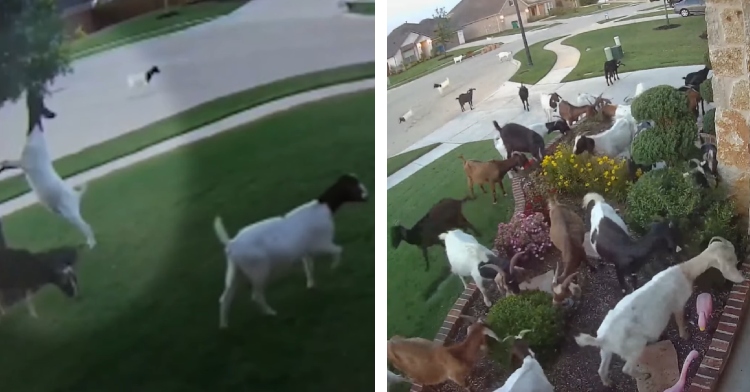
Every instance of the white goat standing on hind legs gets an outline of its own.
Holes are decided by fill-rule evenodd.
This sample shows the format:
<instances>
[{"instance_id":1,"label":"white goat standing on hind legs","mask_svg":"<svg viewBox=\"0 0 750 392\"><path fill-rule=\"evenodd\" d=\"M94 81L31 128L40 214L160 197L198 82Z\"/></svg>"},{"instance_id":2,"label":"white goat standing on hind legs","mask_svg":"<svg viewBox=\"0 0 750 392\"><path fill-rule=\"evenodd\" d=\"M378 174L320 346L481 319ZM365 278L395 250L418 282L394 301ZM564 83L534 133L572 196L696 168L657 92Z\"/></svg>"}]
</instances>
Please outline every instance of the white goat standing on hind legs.
<instances>
[{"instance_id":1,"label":"white goat standing on hind legs","mask_svg":"<svg viewBox=\"0 0 750 392\"><path fill-rule=\"evenodd\" d=\"M717 268L725 278L735 283L741 283L746 279L737 268L738 261L733 243L719 236L712 238L704 252L683 263L672 266L657 274L647 283L619 301L615 308L609 311L597 331L597 338L587 334L580 334L574 338L579 346L594 346L600 349L601 360L598 372L604 386L612 385L608 373L613 354L616 354L626 360L622 372L635 378L647 379L651 376L638 370L637 365L646 345L658 340L673 315L681 338L688 339L689 335L685 327L684 308L692 293L694 280L708 269Z\"/></svg>"},{"instance_id":2,"label":"white goat standing on hind legs","mask_svg":"<svg viewBox=\"0 0 750 392\"><path fill-rule=\"evenodd\" d=\"M26 100L29 118L26 144L23 149L21 159L17 161L5 160L0 165L0 172L9 169L19 168L23 170L28 183L39 199L42 205L65 219L81 231L86 238L87 246L91 249L97 244L91 227L82 217L80 213L80 200L86 189L86 183L75 189L64 181L54 169L44 136L44 130L42 124L42 118L50 119L55 117L55 114L45 107L42 96L28 91Z\"/></svg>"}]
</instances>

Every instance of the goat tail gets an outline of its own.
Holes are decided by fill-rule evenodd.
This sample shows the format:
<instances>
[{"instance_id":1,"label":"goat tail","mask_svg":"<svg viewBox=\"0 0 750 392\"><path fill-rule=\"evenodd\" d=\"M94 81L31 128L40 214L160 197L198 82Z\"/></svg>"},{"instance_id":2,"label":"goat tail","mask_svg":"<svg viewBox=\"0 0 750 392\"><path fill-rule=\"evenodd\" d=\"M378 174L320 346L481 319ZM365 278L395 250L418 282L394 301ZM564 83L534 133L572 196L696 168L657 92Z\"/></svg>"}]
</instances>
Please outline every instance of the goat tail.
<instances>
[{"instance_id":1,"label":"goat tail","mask_svg":"<svg viewBox=\"0 0 750 392\"><path fill-rule=\"evenodd\" d=\"M468 162L466 160L465 158L461 153L459 156L459 159L461 159L464 165Z\"/></svg>"},{"instance_id":2,"label":"goat tail","mask_svg":"<svg viewBox=\"0 0 750 392\"><path fill-rule=\"evenodd\" d=\"M214 220L214 230L220 242L226 246L230 241L231 239L228 234L223 224L221 217L217 216Z\"/></svg>"},{"instance_id":3,"label":"goat tail","mask_svg":"<svg viewBox=\"0 0 750 392\"><path fill-rule=\"evenodd\" d=\"M598 203L602 203L606 202L602 195L599 194L594 192L591 192L586 194L583 198L582 208L587 208L587 207L592 201Z\"/></svg>"},{"instance_id":4,"label":"goat tail","mask_svg":"<svg viewBox=\"0 0 750 392\"><path fill-rule=\"evenodd\" d=\"M576 339L575 340L578 345L582 347L587 346L591 346L600 347L600 343L599 339L587 334L580 334L574 338Z\"/></svg>"},{"instance_id":5,"label":"goat tail","mask_svg":"<svg viewBox=\"0 0 750 392\"><path fill-rule=\"evenodd\" d=\"M76 191L77 195L78 193L79 198L83 196L83 195L86 191L88 186L88 183L84 183L72 188Z\"/></svg>"},{"instance_id":6,"label":"goat tail","mask_svg":"<svg viewBox=\"0 0 750 392\"><path fill-rule=\"evenodd\" d=\"M495 128L497 131L501 131L502 129L502 128L498 123L498 122L493 120L493 124Z\"/></svg>"}]
</instances>

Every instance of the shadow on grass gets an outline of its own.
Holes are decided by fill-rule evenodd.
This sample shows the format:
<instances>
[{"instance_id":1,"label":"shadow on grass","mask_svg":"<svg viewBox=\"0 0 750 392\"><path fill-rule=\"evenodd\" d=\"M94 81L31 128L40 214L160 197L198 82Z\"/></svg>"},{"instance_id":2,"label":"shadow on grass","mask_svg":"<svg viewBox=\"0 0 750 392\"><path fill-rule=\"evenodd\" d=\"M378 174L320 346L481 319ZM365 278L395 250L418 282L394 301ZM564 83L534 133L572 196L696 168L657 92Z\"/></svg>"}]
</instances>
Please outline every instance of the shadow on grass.
<instances>
[{"instance_id":1,"label":"shadow on grass","mask_svg":"<svg viewBox=\"0 0 750 392\"><path fill-rule=\"evenodd\" d=\"M316 259L316 289L307 290L301 266L267 288L268 302L280 313L276 318L261 315L245 285L238 291L227 330L218 330L218 296L222 293L225 264L223 251L210 225L214 217L221 214L231 235L249 223L283 213L321 193L340 173L355 172L369 188L374 185L374 90L370 90L297 108L140 163L91 183L83 203L83 213L96 231L99 243L95 249L84 253L77 267L82 297L70 301L53 288L43 289L35 300L40 319L30 318L24 308L13 309L0 323L0 376L5 390L17 392L154 392L339 390L342 384L360 390L374 386L372 337L374 321L374 201L343 207L336 215L337 242L344 248L341 268L332 272L329 259ZM37 250L81 241L80 233L37 205L3 218L9 245ZM306 129L325 129L325 133L299 131Z\"/></svg>"}]
</instances>

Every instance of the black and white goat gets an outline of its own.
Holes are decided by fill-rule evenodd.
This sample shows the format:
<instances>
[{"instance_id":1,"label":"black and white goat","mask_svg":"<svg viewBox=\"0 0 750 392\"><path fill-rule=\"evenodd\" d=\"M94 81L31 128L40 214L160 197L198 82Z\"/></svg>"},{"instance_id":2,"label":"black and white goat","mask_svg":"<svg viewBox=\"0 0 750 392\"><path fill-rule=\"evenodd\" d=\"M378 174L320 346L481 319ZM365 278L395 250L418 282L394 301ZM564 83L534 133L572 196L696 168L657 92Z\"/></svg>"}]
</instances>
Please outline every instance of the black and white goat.
<instances>
[{"instance_id":1,"label":"black and white goat","mask_svg":"<svg viewBox=\"0 0 750 392\"><path fill-rule=\"evenodd\" d=\"M308 289L314 287L313 268L313 257L325 254L333 256L332 268L336 268L340 263L342 247L334 243L334 225L333 214L346 202L363 202L367 200L367 189L353 174L343 175L317 198L294 209L282 216L271 217L247 226L230 239L219 216L214 219L214 231L225 248L227 266L225 278L225 288L220 298L220 328L226 328L228 324L228 314L230 306L240 282L236 272L239 268L250 281L253 287L252 298L267 315L274 315L278 313L268 305L265 298L265 288L272 273L276 270L302 262L306 276Z\"/></svg>"},{"instance_id":2,"label":"black and white goat","mask_svg":"<svg viewBox=\"0 0 750 392\"><path fill-rule=\"evenodd\" d=\"M45 139L42 118L52 119L55 115L45 105L41 95L27 92L28 126L26 144L23 149L20 160L15 161L7 160L0 163L0 172L9 169L22 169L30 187L35 193L43 206L62 217L76 227L86 238L87 245L92 248L97 244L91 227L82 217L80 211L81 198L86 189L86 183L75 189L65 182L54 169L51 157Z\"/></svg>"},{"instance_id":3,"label":"black and white goat","mask_svg":"<svg viewBox=\"0 0 750 392\"><path fill-rule=\"evenodd\" d=\"M623 293L627 293L627 287L624 275L629 274L631 278L632 290L637 290L637 273L647 262L652 254L660 250L668 250L680 253L681 249L676 243L679 233L675 223L671 220L667 220L653 223L648 233L637 241L633 239L625 223L612 206L608 204L600 194L591 192L585 195L583 199L583 209L587 208L590 203L594 201L594 206L591 211L590 224L590 245L604 261L614 264L617 278Z\"/></svg>"},{"instance_id":4,"label":"black and white goat","mask_svg":"<svg viewBox=\"0 0 750 392\"><path fill-rule=\"evenodd\" d=\"M473 88L471 88L465 93L460 94L456 99L460 105L462 113L463 112L465 111L464 106L464 104L468 103L470 107L470 110L473 110L473 92L477 89Z\"/></svg>"},{"instance_id":5,"label":"black and white goat","mask_svg":"<svg viewBox=\"0 0 750 392\"><path fill-rule=\"evenodd\" d=\"M701 152L703 157L703 161L707 164L708 171L718 179L719 178L718 167L717 152L717 148L715 144L711 143L705 143L701 145Z\"/></svg>"},{"instance_id":6,"label":"black and white goat","mask_svg":"<svg viewBox=\"0 0 750 392\"><path fill-rule=\"evenodd\" d=\"M157 74L161 72L158 66L153 66L147 70L143 72L139 72L134 74L128 75L127 80L128 87L130 88L147 85L151 83L151 81L155 74Z\"/></svg>"},{"instance_id":7,"label":"black and white goat","mask_svg":"<svg viewBox=\"0 0 750 392\"><path fill-rule=\"evenodd\" d=\"M536 123L527 127L532 130L538 134L543 137L555 131L560 131L560 133L564 135L571 130L567 122L562 119L559 119L554 121L543 123Z\"/></svg>"},{"instance_id":8,"label":"black and white goat","mask_svg":"<svg viewBox=\"0 0 750 392\"><path fill-rule=\"evenodd\" d=\"M529 93L528 88L522 84L519 88L519 97L523 105L525 111L530 111L529 102L528 103Z\"/></svg>"},{"instance_id":9,"label":"black and white goat","mask_svg":"<svg viewBox=\"0 0 750 392\"><path fill-rule=\"evenodd\" d=\"M79 253L79 248L73 247L63 247L40 252L31 252L24 249L0 248L0 292L6 295L10 293L20 293L25 298L25 302L32 317L39 317L32 301L33 294L44 286L51 284L57 286L67 297L74 298L78 295L78 280L74 269ZM5 311L0 300L0 314L4 315Z\"/></svg>"},{"instance_id":10,"label":"black and white goat","mask_svg":"<svg viewBox=\"0 0 750 392\"><path fill-rule=\"evenodd\" d=\"M578 155L587 152L592 155L629 158L631 155L631 146L636 133L637 127L633 119L628 117L625 117L617 119L610 129L595 135L577 135L573 142L574 154Z\"/></svg>"},{"instance_id":11,"label":"black and white goat","mask_svg":"<svg viewBox=\"0 0 750 392\"><path fill-rule=\"evenodd\" d=\"M547 117L547 121L552 121L553 114L558 112L558 107L559 103L563 101L562 97L557 93L553 93L551 94L540 94L540 100L541 106L545 112Z\"/></svg>"},{"instance_id":12,"label":"black and white goat","mask_svg":"<svg viewBox=\"0 0 750 392\"><path fill-rule=\"evenodd\" d=\"M688 163L689 167L688 171L683 173L683 177L692 179L696 184L702 188L714 188L718 186L718 177L715 177L710 170L708 161L703 161L693 158Z\"/></svg>"},{"instance_id":13,"label":"black and white goat","mask_svg":"<svg viewBox=\"0 0 750 392\"><path fill-rule=\"evenodd\" d=\"M443 95L442 94L444 89L449 86L450 83L449 78L446 78L443 82L439 83L435 83L433 86L433 88L438 90L439 94Z\"/></svg>"},{"instance_id":14,"label":"black and white goat","mask_svg":"<svg viewBox=\"0 0 750 392\"><path fill-rule=\"evenodd\" d=\"M494 142L496 148L503 159L507 159L508 156L514 152L531 153L540 163L545 155L545 143L543 137L536 132L522 125L514 123L508 123L501 127L495 120L493 124L498 133Z\"/></svg>"},{"instance_id":15,"label":"black and white goat","mask_svg":"<svg viewBox=\"0 0 750 392\"><path fill-rule=\"evenodd\" d=\"M413 113L412 109L410 108L405 114L400 117L399 118L399 124L407 121L412 117Z\"/></svg>"}]
</instances>

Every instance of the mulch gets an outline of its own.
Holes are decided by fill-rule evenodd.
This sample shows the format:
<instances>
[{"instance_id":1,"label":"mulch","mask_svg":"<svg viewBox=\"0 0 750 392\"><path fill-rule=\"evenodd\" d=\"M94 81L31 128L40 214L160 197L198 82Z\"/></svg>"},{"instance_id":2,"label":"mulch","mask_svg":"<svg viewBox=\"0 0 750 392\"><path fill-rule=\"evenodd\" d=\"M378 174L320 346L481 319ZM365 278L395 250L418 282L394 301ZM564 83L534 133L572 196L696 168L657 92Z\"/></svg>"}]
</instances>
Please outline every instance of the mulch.
<instances>
[{"instance_id":1,"label":"mulch","mask_svg":"<svg viewBox=\"0 0 750 392\"><path fill-rule=\"evenodd\" d=\"M578 347L573 338L580 333L596 334L597 329L609 310L613 308L622 297L613 266L593 262L598 266L596 272L591 273L585 267L580 270L585 279L581 300L565 313L566 326L565 337L560 347L558 356L551 361L542 364L549 380L558 392L637 392L635 380L621 372L624 362L615 355L610 368L610 377L614 383L612 387L603 387L597 372L600 360L599 351L592 347ZM680 370L689 352L694 349L700 352L701 357L706 353L723 308L726 303L731 284L710 274L714 271L709 271L696 281L697 288L686 304L686 326L692 337L684 342L679 336L675 322L671 319L661 339L668 339L674 344L678 357L677 365ZM471 392L490 392L501 387L513 370L504 367L486 355L473 369L468 381ZM706 332L700 332L697 325L696 298L701 292L709 292L713 295L714 311ZM662 256L646 265L639 275L638 286L642 286L656 273L679 261L671 257ZM553 269L560 257L559 251L553 248L542 260L531 260L522 265L541 274ZM476 317L485 316L489 310L484 304L481 298L466 305L465 314ZM424 387L423 392L466 392L451 381L437 385ZM447 340L446 344L463 341L466 335L466 326L463 320L459 320L460 325L457 333ZM488 294L493 304L501 297L495 285L487 283ZM588 221L588 214L580 208L580 203L562 198L561 202L573 207ZM701 361L695 361L691 366L686 385L688 386ZM495 331L503 339L503 331Z\"/></svg>"}]
</instances>

